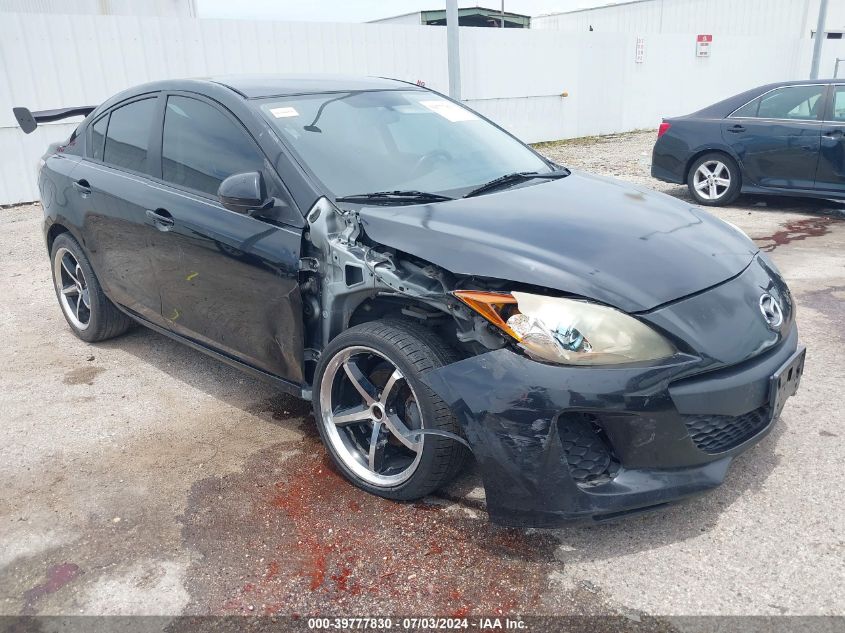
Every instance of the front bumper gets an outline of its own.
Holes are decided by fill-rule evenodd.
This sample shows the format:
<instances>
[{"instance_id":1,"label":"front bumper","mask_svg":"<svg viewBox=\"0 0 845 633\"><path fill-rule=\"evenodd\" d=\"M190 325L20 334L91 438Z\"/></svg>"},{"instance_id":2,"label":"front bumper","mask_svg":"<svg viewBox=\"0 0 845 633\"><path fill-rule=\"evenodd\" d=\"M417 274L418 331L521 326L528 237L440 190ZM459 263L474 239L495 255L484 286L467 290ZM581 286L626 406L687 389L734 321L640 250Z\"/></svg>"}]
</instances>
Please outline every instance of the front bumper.
<instances>
[{"instance_id":1,"label":"front bumper","mask_svg":"<svg viewBox=\"0 0 845 633\"><path fill-rule=\"evenodd\" d=\"M779 346L740 365L701 374L699 358L680 354L659 365L617 368L552 366L539 363L507 349L493 351L434 370L425 377L430 387L449 405L474 453L485 488L488 512L493 522L511 526L553 527L574 519L602 520L649 509L716 487L723 481L732 458L766 435L773 423L769 384L773 375L803 352L794 323ZM701 410L706 402L717 403L718 415Z\"/></svg>"}]
</instances>

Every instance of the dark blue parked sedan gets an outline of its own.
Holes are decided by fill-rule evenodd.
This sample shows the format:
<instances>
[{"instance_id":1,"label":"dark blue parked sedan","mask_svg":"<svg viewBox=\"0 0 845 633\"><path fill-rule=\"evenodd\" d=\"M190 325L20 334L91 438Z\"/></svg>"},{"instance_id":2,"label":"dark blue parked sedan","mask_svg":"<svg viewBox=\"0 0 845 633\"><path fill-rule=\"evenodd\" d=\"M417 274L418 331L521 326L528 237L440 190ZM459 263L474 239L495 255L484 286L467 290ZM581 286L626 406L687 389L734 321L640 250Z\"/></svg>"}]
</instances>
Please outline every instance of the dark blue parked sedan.
<instances>
[{"instance_id":1,"label":"dark blue parked sedan","mask_svg":"<svg viewBox=\"0 0 845 633\"><path fill-rule=\"evenodd\" d=\"M845 199L845 80L811 80L770 84L753 89L722 101L689 115L666 119L661 123L653 153L651 176L672 183L687 183L690 193L699 204L713 206L728 205L741 193L773 194Z\"/></svg>"}]
</instances>

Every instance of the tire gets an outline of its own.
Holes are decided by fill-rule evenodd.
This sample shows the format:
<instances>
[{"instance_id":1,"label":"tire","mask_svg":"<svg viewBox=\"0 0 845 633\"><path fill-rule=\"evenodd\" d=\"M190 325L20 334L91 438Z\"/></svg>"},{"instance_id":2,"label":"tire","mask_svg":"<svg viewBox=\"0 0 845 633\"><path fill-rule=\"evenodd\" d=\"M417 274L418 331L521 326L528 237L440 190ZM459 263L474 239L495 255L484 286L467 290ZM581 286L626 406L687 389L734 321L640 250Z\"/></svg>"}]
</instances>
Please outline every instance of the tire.
<instances>
[{"instance_id":1,"label":"tire","mask_svg":"<svg viewBox=\"0 0 845 633\"><path fill-rule=\"evenodd\" d=\"M426 372L458 360L456 353L429 330L417 324L400 320L386 320L358 325L338 335L322 353L315 374L313 403L318 429L322 440L338 469L352 483L370 493L390 499L406 501L420 498L437 490L454 478L465 462L468 452L462 444L443 436L394 433L394 429L411 431L415 428L437 429L460 435L459 428L447 405L420 379ZM340 422L344 415L348 418L359 415L367 418L347 424ZM418 440L417 451L405 445L411 438ZM352 375L366 391L356 388ZM364 396L365 391L371 400L369 407ZM402 375L391 383L390 379L398 373Z\"/></svg>"},{"instance_id":2,"label":"tire","mask_svg":"<svg viewBox=\"0 0 845 633\"><path fill-rule=\"evenodd\" d=\"M132 325L132 320L115 307L105 295L85 253L76 240L69 233L63 233L56 238L51 249L51 264L54 286L62 312L72 331L79 338L90 343L102 341L115 337L126 332Z\"/></svg>"},{"instance_id":3,"label":"tire","mask_svg":"<svg viewBox=\"0 0 845 633\"><path fill-rule=\"evenodd\" d=\"M690 194L697 203L704 206L722 206L730 204L740 195L742 182L741 172L735 160L725 153L719 152L711 152L701 156L694 161L687 175L687 183Z\"/></svg>"}]
</instances>

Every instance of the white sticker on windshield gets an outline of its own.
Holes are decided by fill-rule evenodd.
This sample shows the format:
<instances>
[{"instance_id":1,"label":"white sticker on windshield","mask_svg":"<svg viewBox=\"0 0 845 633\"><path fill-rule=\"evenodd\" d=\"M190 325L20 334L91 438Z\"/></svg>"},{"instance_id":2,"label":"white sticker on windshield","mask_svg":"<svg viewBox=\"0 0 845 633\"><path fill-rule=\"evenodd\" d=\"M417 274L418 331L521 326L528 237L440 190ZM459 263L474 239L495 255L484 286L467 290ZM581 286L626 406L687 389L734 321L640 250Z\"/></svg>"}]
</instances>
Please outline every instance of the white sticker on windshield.
<instances>
[{"instance_id":1,"label":"white sticker on windshield","mask_svg":"<svg viewBox=\"0 0 845 633\"><path fill-rule=\"evenodd\" d=\"M442 100L429 100L418 102L423 106L452 122L456 122L472 120L477 120L477 116L471 112L450 101Z\"/></svg>"},{"instance_id":2,"label":"white sticker on windshield","mask_svg":"<svg viewBox=\"0 0 845 633\"><path fill-rule=\"evenodd\" d=\"M296 117L300 115L295 108L291 107L279 107L275 108L271 108L269 111L275 118L281 118Z\"/></svg>"}]
</instances>

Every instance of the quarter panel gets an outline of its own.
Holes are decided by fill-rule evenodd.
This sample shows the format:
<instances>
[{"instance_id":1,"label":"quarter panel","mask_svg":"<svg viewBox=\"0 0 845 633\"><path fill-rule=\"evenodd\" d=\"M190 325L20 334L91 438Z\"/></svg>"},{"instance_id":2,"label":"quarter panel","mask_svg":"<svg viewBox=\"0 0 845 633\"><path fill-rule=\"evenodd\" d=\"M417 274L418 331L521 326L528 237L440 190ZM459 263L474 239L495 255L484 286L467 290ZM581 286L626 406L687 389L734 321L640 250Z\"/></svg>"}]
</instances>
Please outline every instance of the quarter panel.
<instances>
[{"instance_id":1,"label":"quarter panel","mask_svg":"<svg viewBox=\"0 0 845 633\"><path fill-rule=\"evenodd\" d=\"M654 176L671 182L686 183L688 169L695 158L703 153L710 151L722 151L736 158L735 154L730 147L723 142L721 130L722 119L695 119L685 118L669 120L671 126L667 132L656 141L653 151L652 171Z\"/></svg>"}]
</instances>

